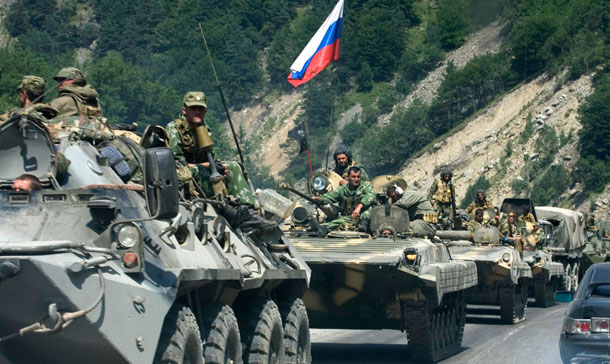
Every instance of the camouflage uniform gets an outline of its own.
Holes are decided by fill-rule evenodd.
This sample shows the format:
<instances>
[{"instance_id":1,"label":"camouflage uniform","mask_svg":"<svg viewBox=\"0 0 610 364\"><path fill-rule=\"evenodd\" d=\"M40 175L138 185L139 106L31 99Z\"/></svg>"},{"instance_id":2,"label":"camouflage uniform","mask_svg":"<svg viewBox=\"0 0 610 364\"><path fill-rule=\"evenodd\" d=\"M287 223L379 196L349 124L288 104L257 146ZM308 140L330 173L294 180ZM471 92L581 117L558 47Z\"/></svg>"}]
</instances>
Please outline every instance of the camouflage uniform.
<instances>
[{"instance_id":1,"label":"camouflage uniform","mask_svg":"<svg viewBox=\"0 0 610 364\"><path fill-rule=\"evenodd\" d=\"M535 223L536 221L532 213L530 212L526 215L521 215L518 217L518 221L521 222L526 222Z\"/></svg>"},{"instance_id":2,"label":"camouflage uniform","mask_svg":"<svg viewBox=\"0 0 610 364\"><path fill-rule=\"evenodd\" d=\"M336 165L333 171L346 180L349 178L347 173L350 167L358 167L361 172L361 181L369 181L369 177L365 169L352 160L352 154L350 149L344 145L340 144L335 151L333 155L334 160ZM344 154L348 157L348 164L343 167L338 165L337 160L337 155Z\"/></svg>"},{"instance_id":3,"label":"camouflage uniform","mask_svg":"<svg viewBox=\"0 0 610 364\"><path fill-rule=\"evenodd\" d=\"M40 120L46 121L55 117L58 113L58 111L46 103L40 102L31 103L27 106L14 109L4 114L0 115L0 123L4 122L16 114L29 114ZM40 77L32 75L25 75L17 88L18 91L25 90L38 94L44 94L46 87L46 83L44 79ZM42 100L42 97L38 98ZM36 100L30 100L31 102Z\"/></svg>"},{"instance_id":4,"label":"camouflage uniform","mask_svg":"<svg viewBox=\"0 0 610 364\"><path fill-rule=\"evenodd\" d=\"M73 127L84 130L88 130L92 134L112 134L111 130L106 120L103 115L97 91L87 84L83 74L76 68L69 67L61 69L54 78L58 82L68 79L75 81L73 83L64 85L60 91L58 97L50 102L50 106L56 109L59 113L54 120L54 124L58 127L62 128Z\"/></svg>"},{"instance_id":5,"label":"camouflage uniform","mask_svg":"<svg viewBox=\"0 0 610 364\"><path fill-rule=\"evenodd\" d=\"M436 231L435 225L431 222L425 221L425 216L436 216L436 212L427 197L424 193L414 188L407 188L402 195L393 205L404 209L408 211L410 220L409 232L420 236L424 235L431 236L435 235Z\"/></svg>"},{"instance_id":6,"label":"camouflage uniform","mask_svg":"<svg viewBox=\"0 0 610 364\"><path fill-rule=\"evenodd\" d=\"M169 140L169 146L178 161L194 164L208 161L206 153L198 148L197 137L194 130L185 118L179 118L167 124L166 129ZM241 204L254 205L255 200L240 166L237 162L232 161L230 162L224 162L227 166L226 184L229 195L238 198ZM210 180L210 170L202 165L189 166L192 176L199 184L206 196L210 197L214 195L213 189Z\"/></svg>"},{"instance_id":7,"label":"camouflage uniform","mask_svg":"<svg viewBox=\"0 0 610 364\"><path fill-rule=\"evenodd\" d=\"M492 208L493 210L493 203L487 198L481 203L476 199L468 206L466 210L468 213L472 213L478 208L483 208L483 206L487 206L487 208Z\"/></svg>"},{"instance_id":8,"label":"camouflage uniform","mask_svg":"<svg viewBox=\"0 0 610 364\"><path fill-rule=\"evenodd\" d=\"M473 235L477 228L478 228L484 225L483 224L478 222L477 221L473 219L468 222L467 227L468 230L471 234L472 237Z\"/></svg>"},{"instance_id":9,"label":"camouflage uniform","mask_svg":"<svg viewBox=\"0 0 610 364\"><path fill-rule=\"evenodd\" d=\"M356 225L357 223L351 216L353 211L359 203L364 204L360 214L360 219L370 219L370 209L375 199L375 194L372 185L368 182L365 181L360 184L356 190L352 190L349 185L349 183L340 186L336 189L321 196L322 202L327 204L334 203L338 203L341 209L340 214L341 216L334 220L323 224L325 226L330 230L335 230L345 224Z\"/></svg>"},{"instance_id":10,"label":"camouflage uniform","mask_svg":"<svg viewBox=\"0 0 610 364\"><path fill-rule=\"evenodd\" d=\"M452 194L454 197L454 189L453 185L446 182L441 178L437 178L431 186L428 194L428 198L431 202L435 209L443 226L449 227L452 223L453 216L452 199Z\"/></svg>"},{"instance_id":11,"label":"camouflage uniform","mask_svg":"<svg viewBox=\"0 0 610 364\"><path fill-rule=\"evenodd\" d=\"M519 231L516 224L511 224L507 221L501 226L500 231L504 236L509 237L514 237L519 235L518 233Z\"/></svg>"}]
</instances>

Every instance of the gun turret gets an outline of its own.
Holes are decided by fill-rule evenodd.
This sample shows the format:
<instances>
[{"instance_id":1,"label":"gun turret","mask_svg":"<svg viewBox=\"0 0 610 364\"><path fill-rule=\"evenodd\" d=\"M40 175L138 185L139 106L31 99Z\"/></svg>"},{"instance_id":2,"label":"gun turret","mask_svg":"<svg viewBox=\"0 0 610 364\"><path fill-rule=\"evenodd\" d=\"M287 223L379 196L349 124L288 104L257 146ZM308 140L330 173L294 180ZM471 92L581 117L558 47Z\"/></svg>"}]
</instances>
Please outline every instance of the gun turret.
<instances>
[{"instance_id":1,"label":"gun turret","mask_svg":"<svg viewBox=\"0 0 610 364\"><path fill-rule=\"evenodd\" d=\"M289 191L304 199L322 210L326 216L330 219L335 219L338 215L338 209L336 206L324 204L322 201L316 200L309 196L301 192L290 187L290 185L286 183L281 183L280 186L281 188Z\"/></svg>"}]
</instances>

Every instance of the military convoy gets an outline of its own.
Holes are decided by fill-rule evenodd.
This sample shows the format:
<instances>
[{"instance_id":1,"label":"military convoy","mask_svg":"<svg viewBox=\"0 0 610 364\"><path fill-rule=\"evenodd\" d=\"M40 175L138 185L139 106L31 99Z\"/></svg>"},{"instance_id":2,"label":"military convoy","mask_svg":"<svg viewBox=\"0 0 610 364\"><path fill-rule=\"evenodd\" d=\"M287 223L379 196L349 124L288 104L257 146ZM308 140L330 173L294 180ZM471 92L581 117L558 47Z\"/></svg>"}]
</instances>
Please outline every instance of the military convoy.
<instances>
[{"instance_id":1,"label":"military convoy","mask_svg":"<svg viewBox=\"0 0 610 364\"><path fill-rule=\"evenodd\" d=\"M370 222L370 232L346 231L333 231L325 236L319 236L318 231L310 225L311 218L317 217L313 206L296 208L287 230L291 241L312 270L311 283L303 298L309 313L310 323L313 328L368 329L393 329L406 331L410 354L416 362L435 362L453 354L460 350L466 315L466 290L478 284L475 263L452 259L447 247L440 242L401 234L408 229L409 215L405 210L384 203L373 207ZM397 178L383 176L372 181L378 201L384 202L385 190L389 182L395 182ZM315 177L312 185L317 192L324 193L335 178L329 180L328 173ZM381 234L383 230L393 231L388 235Z\"/></svg>"},{"instance_id":2,"label":"military convoy","mask_svg":"<svg viewBox=\"0 0 610 364\"><path fill-rule=\"evenodd\" d=\"M217 209L220 200L180 200L173 153L167 148L148 148L143 156L144 185L125 184L96 147L97 138L85 137L82 128L57 128L50 134L48 125L29 115L16 115L0 126L0 215L0 293L3 298L0 308L0 358L11 363L241 363L311 363L308 316L301 298L307 287L312 272L280 229L249 235L230 226ZM25 173L38 177L43 188L37 191L17 191L10 188L13 180ZM57 168L60 157L70 161L66 176L58 177Z\"/></svg>"}]
</instances>

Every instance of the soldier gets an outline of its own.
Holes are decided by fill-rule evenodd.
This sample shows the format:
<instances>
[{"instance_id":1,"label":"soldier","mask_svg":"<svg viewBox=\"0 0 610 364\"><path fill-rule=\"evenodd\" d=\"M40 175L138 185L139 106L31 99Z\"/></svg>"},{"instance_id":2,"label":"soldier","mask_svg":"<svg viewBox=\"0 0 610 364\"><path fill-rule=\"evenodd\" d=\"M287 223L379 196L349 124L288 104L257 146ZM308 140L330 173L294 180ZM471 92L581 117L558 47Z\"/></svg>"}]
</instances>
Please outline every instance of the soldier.
<instances>
[{"instance_id":1,"label":"soldier","mask_svg":"<svg viewBox=\"0 0 610 364\"><path fill-rule=\"evenodd\" d=\"M512 238L513 237L517 235L518 231L517 227L515 223L515 214L512 212L510 212L507 219L504 224L501 225L500 232L506 237Z\"/></svg>"},{"instance_id":2,"label":"soldier","mask_svg":"<svg viewBox=\"0 0 610 364\"><path fill-rule=\"evenodd\" d=\"M542 249L546 236L543 229L541 229L539 224L534 222L530 236L533 238L531 243L529 245L528 243L528 248L531 247L534 249Z\"/></svg>"},{"instance_id":3,"label":"soldier","mask_svg":"<svg viewBox=\"0 0 610 364\"><path fill-rule=\"evenodd\" d=\"M40 181L36 176L29 174L23 174L16 178L13 183L12 188L17 191L37 191L42 189Z\"/></svg>"},{"instance_id":4,"label":"soldier","mask_svg":"<svg viewBox=\"0 0 610 364\"><path fill-rule=\"evenodd\" d=\"M210 164L207 157L207 153L199 149L195 129L200 126L205 127L204 119L207 108L205 93L197 91L188 91L183 98L182 117L167 124L166 129L169 140L169 146L179 163L186 163L194 179L200 186L207 197L212 197L214 193L210 180ZM235 208L228 205L220 211L229 221L233 227L241 227L244 232L262 232L277 226L273 222L265 220L254 212L253 208L255 200L240 166L237 162L226 162L219 165L226 176L227 191L230 196L238 201L240 208Z\"/></svg>"},{"instance_id":5,"label":"soldier","mask_svg":"<svg viewBox=\"0 0 610 364\"><path fill-rule=\"evenodd\" d=\"M475 209L480 208L484 209L483 210L494 207L491 201L486 198L485 191L482 190L478 190L475 195L475 198L473 202L467 207L466 211L469 213L473 213Z\"/></svg>"},{"instance_id":6,"label":"soldier","mask_svg":"<svg viewBox=\"0 0 610 364\"><path fill-rule=\"evenodd\" d=\"M409 232L419 236L433 237L436 233L436 228L434 224L438 221L435 210L425 194L414 188L409 188L403 191L401 187L396 184L392 184L387 188L386 193L394 205L408 211L410 220Z\"/></svg>"},{"instance_id":7,"label":"soldier","mask_svg":"<svg viewBox=\"0 0 610 364\"><path fill-rule=\"evenodd\" d=\"M477 228L483 225L483 219L484 213L483 209L479 208L477 208L474 212L474 220L473 218L470 222L469 220L467 227L470 233L471 239L474 238L474 233Z\"/></svg>"},{"instance_id":8,"label":"soldier","mask_svg":"<svg viewBox=\"0 0 610 364\"><path fill-rule=\"evenodd\" d=\"M595 222L595 215L593 214L592 213L586 221L585 226L585 230L588 231L595 233L599 232Z\"/></svg>"},{"instance_id":9,"label":"soldier","mask_svg":"<svg viewBox=\"0 0 610 364\"><path fill-rule=\"evenodd\" d=\"M362 181L369 181L368 175L362 166L360 166L352 160L352 154L350 150L346 145L340 144L335 151L333 155L335 162L336 166L334 172L344 179L339 184L343 185L347 183L348 173L348 169L353 166L358 166L361 172L361 177Z\"/></svg>"},{"instance_id":10,"label":"soldier","mask_svg":"<svg viewBox=\"0 0 610 364\"><path fill-rule=\"evenodd\" d=\"M530 207L526 205L523 209L523 214L518 217L518 221L521 222L528 222L532 223L532 224L536 222L535 218L531 212L530 211Z\"/></svg>"},{"instance_id":11,"label":"soldier","mask_svg":"<svg viewBox=\"0 0 610 364\"><path fill-rule=\"evenodd\" d=\"M6 121L16 112L32 114L37 113L35 116L40 116L45 119L50 119L55 117L58 113L58 111L43 102L46 85L45 80L40 77L32 75L26 75L22 77L21 82L17 88L20 102L20 108L4 114L0 116L0 122Z\"/></svg>"},{"instance_id":12,"label":"soldier","mask_svg":"<svg viewBox=\"0 0 610 364\"><path fill-rule=\"evenodd\" d=\"M59 119L71 116L86 116L93 120L97 119L101 122L103 117L101 106L98 99L98 93L94 88L87 84L86 80L81 71L76 68L68 67L60 70L54 78L58 83L59 96L50 102L51 106L59 111L57 118Z\"/></svg>"},{"instance_id":13,"label":"soldier","mask_svg":"<svg viewBox=\"0 0 610 364\"><path fill-rule=\"evenodd\" d=\"M448 228L451 226L453 219L453 213L452 204L453 200L452 196L455 196L454 189L452 182L452 173L451 169L447 167L442 167L440 173L440 178L435 180L431 186L428 194L428 198L431 202L435 209L440 221L444 228Z\"/></svg>"},{"instance_id":14,"label":"soldier","mask_svg":"<svg viewBox=\"0 0 610 364\"><path fill-rule=\"evenodd\" d=\"M372 186L369 182L361 180L362 176L362 171L358 166L353 166L348 169L348 184L339 186L338 188L321 196L314 196L313 199L321 201L326 204L337 203L340 208L340 216L335 220L322 224L329 230L335 230L345 224L358 225L358 230L363 231L367 231L370 218L370 211L368 210L372 205L375 199L375 194Z\"/></svg>"}]
</instances>

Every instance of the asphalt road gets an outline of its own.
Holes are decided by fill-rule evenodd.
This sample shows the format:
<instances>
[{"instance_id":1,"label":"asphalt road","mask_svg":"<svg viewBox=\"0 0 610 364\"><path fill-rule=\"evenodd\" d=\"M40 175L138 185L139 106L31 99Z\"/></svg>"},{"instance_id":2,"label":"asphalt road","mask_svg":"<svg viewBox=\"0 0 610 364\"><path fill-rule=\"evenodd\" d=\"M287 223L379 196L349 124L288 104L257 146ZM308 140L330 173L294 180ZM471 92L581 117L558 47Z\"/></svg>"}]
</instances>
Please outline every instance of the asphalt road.
<instances>
[{"instance_id":1,"label":"asphalt road","mask_svg":"<svg viewBox=\"0 0 610 364\"><path fill-rule=\"evenodd\" d=\"M499 308L484 306L469 306L467 323L465 329L461 352L440 362L444 364L480 363L495 364L527 363L532 364L554 364L561 363L558 347L559 333L561 328L563 315L567 304L559 304L549 308L528 307L526 320L514 325L506 325L499 323ZM416 363L408 360L409 350L405 334L398 331L386 330L331 330L313 329L311 333L312 337L312 355L314 364L336 363L384 364L407 363Z\"/></svg>"}]
</instances>

